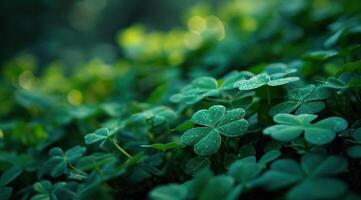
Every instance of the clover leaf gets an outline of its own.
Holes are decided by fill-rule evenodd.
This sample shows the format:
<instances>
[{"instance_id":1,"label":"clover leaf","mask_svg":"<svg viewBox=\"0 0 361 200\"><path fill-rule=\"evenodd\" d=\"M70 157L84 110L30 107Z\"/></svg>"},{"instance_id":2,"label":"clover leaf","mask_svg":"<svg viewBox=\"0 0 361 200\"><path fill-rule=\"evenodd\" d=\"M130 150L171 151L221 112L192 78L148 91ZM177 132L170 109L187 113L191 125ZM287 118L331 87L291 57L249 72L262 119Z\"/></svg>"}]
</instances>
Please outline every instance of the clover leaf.
<instances>
[{"instance_id":1,"label":"clover leaf","mask_svg":"<svg viewBox=\"0 0 361 200\"><path fill-rule=\"evenodd\" d=\"M228 74L222 79L218 82L217 80L212 77L201 77L194 80L188 85L183 88L180 93L176 94L171 97L171 101L178 103L183 102L186 104L194 104L198 102L207 97L214 97L218 96L225 91L234 89L233 85L235 82L252 76L253 74L249 72L244 71L240 72L235 71Z\"/></svg>"},{"instance_id":2,"label":"clover leaf","mask_svg":"<svg viewBox=\"0 0 361 200\"><path fill-rule=\"evenodd\" d=\"M283 77L283 78L278 75L273 77L270 75L266 73L262 73L249 78L251 79L241 80L237 82L233 85L234 88L238 88L240 90L252 90L260 87L265 85L272 86L278 86L283 85L299 80L299 78L297 77Z\"/></svg>"},{"instance_id":3,"label":"clover leaf","mask_svg":"<svg viewBox=\"0 0 361 200\"><path fill-rule=\"evenodd\" d=\"M239 136L244 134L248 127L248 122L244 119L245 113L244 109L240 108L227 111L224 106L220 105L216 105L211 107L207 110L203 109L198 111L192 116L191 120L193 123L201 125L201 127L192 128L184 133L181 138L182 143L186 145L194 146L194 151L199 155L204 155L202 156L210 155L214 153L219 149L221 142L221 134L228 137L234 137Z\"/></svg>"},{"instance_id":4,"label":"clover leaf","mask_svg":"<svg viewBox=\"0 0 361 200\"><path fill-rule=\"evenodd\" d=\"M138 121L143 121L152 125L152 126L156 126L161 125L166 123L170 123L174 121L176 117L176 113L171 109L169 107L163 106L159 106L148 110L132 115L131 120L135 122Z\"/></svg>"},{"instance_id":5,"label":"clover leaf","mask_svg":"<svg viewBox=\"0 0 361 200\"><path fill-rule=\"evenodd\" d=\"M317 118L317 115L309 114L294 115L290 114L278 114L272 119L279 124L264 129L263 133L266 135L270 135L273 139L286 142L291 141L297 138L304 132L304 136L307 141L312 144L317 145L323 145L329 143L335 139L336 133L346 129L348 125L347 121L340 117L332 117L324 119L315 123L311 124L311 122Z\"/></svg>"},{"instance_id":6,"label":"clover leaf","mask_svg":"<svg viewBox=\"0 0 361 200\"><path fill-rule=\"evenodd\" d=\"M238 185L235 190L234 197L235 195L235 199L237 199L241 192L250 187L251 181L257 176L261 173L262 169L264 169L267 164L274 160L278 158L281 154L279 151L275 150L271 150L263 155L259 160L258 163L255 156L249 156L242 159L238 160L231 164L231 165L228 171L228 175L234 178Z\"/></svg>"},{"instance_id":7,"label":"clover leaf","mask_svg":"<svg viewBox=\"0 0 361 200\"><path fill-rule=\"evenodd\" d=\"M31 200L47 200L68 199L72 199L76 198L76 193L71 190L71 186L69 185L65 182L59 182L53 185L50 181L46 180L42 180L42 181L37 182L33 185L33 189L35 190L37 194L31 197Z\"/></svg>"},{"instance_id":8,"label":"clover leaf","mask_svg":"<svg viewBox=\"0 0 361 200\"><path fill-rule=\"evenodd\" d=\"M109 129L107 128L102 128L97 130L93 133L88 134L84 137L86 145L87 144L91 144L95 143L100 142L100 146L103 146L107 139L113 135L114 135L115 131L109 131Z\"/></svg>"},{"instance_id":9,"label":"clover leaf","mask_svg":"<svg viewBox=\"0 0 361 200\"><path fill-rule=\"evenodd\" d=\"M271 164L271 168L253 181L251 184L252 187L260 186L268 190L276 190L291 187L286 194L287 199L295 200L302 199L328 199L338 197L344 194L347 190L347 186L341 181L332 177L343 172L347 167L347 161L342 157L316 152L312 152L304 155L301 159L301 163L299 165L295 160L287 159L280 159Z\"/></svg>"},{"instance_id":10,"label":"clover leaf","mask_svg":"<svg viewBox=\"0 0 361 200\"><path fill-rule=\"evenodd\" d=\"M216 96L220 93L219 92L217 88L220 86L218 85L217 80L211 77L201 77L194 80L188 85L184 87L181 91L181 93L176 94L171 97L171 101L176 102L184 102L187 104L194 104L198 102L204 98L212 96Z\"/></svg>"},{"instance_id":11,"label":"clover leaf","mask_svg":"<svg viewBox=\"0 0 361 200\"><path fill-rule=\"evenodd\" d=\"M187 192L188 194L187 188L183 185L173 183L167 185L159 186L152 190L152 191L149 195L150 199L155 200L183 200L187 199Z\"/></svg>"},{"instance_id":12,"label":"clover leaf","mask_svg":"<svg viewBox=\"0 0 361 200\"><path fill-rule=\"evenodd\" d=\"M69 171L68 167L73 165L74 164L82 157L86 150L86 147L76 146L64 152L61 148L57 147L52 148L49 152L49 156L51 156L51 157L45 164L45 170L51 173L49 174L54 177L58 177L63 174L67 174Z\"/></svg>"},{"instance_id":13,"label":"clover leaf","mask_svg":"<svg viewBox=\"0 0 361 200\"><path fill-rule=\"evenodd\" d=\"M287 101L278 104L271 108L269 112L271 116L273 116L279 113L290 113L295 111L295 114L311 114L319 112L325 108L325 103L321 100L327 99L330 95L329 91L324 87L311 84L306 86L302 88L295 89L289 92Z\"/></svg>"},{"instance_id":14,"label":"clover leaf","mask_svg":"<svg viewBox=\"0 0 361 200\"><path fill-rule=\"evenodd\" d=\"M189 175L191 175L195 174L203 169L207 168L211 165L211 161L206 157L197 157L190 159L186 164L185 169L185 173Z\"/></svg>"}]
</instances>

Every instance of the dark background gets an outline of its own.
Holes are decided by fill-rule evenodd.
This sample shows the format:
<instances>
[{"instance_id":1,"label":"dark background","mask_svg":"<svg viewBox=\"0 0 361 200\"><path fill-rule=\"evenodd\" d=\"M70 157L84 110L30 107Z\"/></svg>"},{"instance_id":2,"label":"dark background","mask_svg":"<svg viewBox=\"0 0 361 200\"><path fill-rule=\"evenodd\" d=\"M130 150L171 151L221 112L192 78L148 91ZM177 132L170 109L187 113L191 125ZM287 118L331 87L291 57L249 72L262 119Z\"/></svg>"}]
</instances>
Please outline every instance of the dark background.
<instances>
[{"instance_id":1,"label":"dark background","mask_svg":"<svg viewBox=\"0 0 361 200\"><path fill-rule=\"evenodd\" d=\"M0 36L0 64L12 57L20 53L28 53L36 56L40 65L45 64L55 59L72 60L71 57L77 56L77 60L86 60L93 57L101 52L102 57L105 61L112 62L120 53L115 43L115 36L118 31L132 24L141 23L150 29L163 30L167 30L178 26L182 26L182 14L191 6L196 3L205 2L212 5L216 5L215 0L208 1L186 0L177 1L163 0L53 0L2 0L0 3L0 21L1 25Z\"/></svg>"}]
</instances>

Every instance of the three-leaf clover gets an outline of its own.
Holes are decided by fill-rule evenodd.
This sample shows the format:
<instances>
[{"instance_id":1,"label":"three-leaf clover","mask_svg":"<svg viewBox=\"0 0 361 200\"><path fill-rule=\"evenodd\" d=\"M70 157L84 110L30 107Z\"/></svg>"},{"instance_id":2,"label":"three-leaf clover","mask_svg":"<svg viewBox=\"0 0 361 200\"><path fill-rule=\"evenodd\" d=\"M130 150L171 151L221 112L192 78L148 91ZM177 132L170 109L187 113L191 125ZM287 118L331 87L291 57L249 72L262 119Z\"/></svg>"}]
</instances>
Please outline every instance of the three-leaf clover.
<instances>
[{"instance_id":1,"label":"three-leaf clover","mask_svg":"<svg viewBox=\"0 0 361 200\"><path fill-rule=\"evenodd\" d=\"M290 83L291 82L299 80L299 78L297 77L286 77L284 78L270 75L266 73L262 73L252 77L249 79L245 80L241 80L235 83L234 83L233 87L237 88L240 90L252 90L260 87L265 85L272 86L278 86Z\"/></svg>"},{"instance_id":2,"label":"three-leaf clover","mask_svg":"<svg viewBox=\"0 0 361 200\"><path fill-rule=\"evenodd\" d=\"M238 160L231 164L227 174L232 177L233 177L238 184L234 190L234 194L237 198L235 199L238 199L238 197L244 189L249 188L252 180L261 173L262 169L269 163L278 158L281 154L279 151L275 150L271 150L265 154L260 158L258 162L255 156L249 156L242 159Z\"/></svg>"},{"instance_id":3,"label":"three-leaf clover","mask_svg":"<svg viewBox=\"0 0 361 200\"><path fill-rule=\"evenodd\" d=\"M84 137L86 145L87 144L91 144L95 143L100 142L100 146L103 146L107 140L109 138L113 135L114 135L116 131L111 131L107 128L101 128L92 133L88 134Z\"/></svg>"},{"instance_id":4,"label":"three-leaf clover","mask_svg":"<svg viewBox=\"0 0 361 200\"><path fill-rule=\"evenodd\" d=\"M67 199L74 199L76 196L75 192L72 191L66 182L59 182L53 185L50 181L46 180L42 180L42 181L37 182L33 185L33 189L38 193L32 197L31 196L31 200L48 200Z\"/></svg>"},{"instance_id":5,"label":"three-leaf clover","mask_svg":"<svg viewBox=\"0 0 361 200\"><path fill-rule=\"evenodd\" d=\"M225 76L224 79L218 82L217 80L212 77L201 77L194 80L188 85L183 88L180 93L176 94L171 97L171 101L178 103L179 102L183 102L186 104L194 104L198 102L207 97L214 97L219 96L223 91L230 90L234 89L233 85L236 81L245 79L253 75L252 73L244 71L242 72L232 72Z\"/></svg>"},{"instance_id":6,"label":"three-leaf clover","mask_svg":"<svg viewBox=\"0 0 361 200\"><path fill-rule=\"evenodd\" d=\"M165 106L159 106L154 108L138 113L134 114L131 118L132 121L143 121L148 123L152 125L153 126L157 126L166 123L171 123L176 117L176 113L171 109Z\"/></svg>"},{"instance_id":7,"label":"three-leaf clover","mask_svg":"<svg viewBox=\"0 0 361 200\"><path fill-rule=\"evenodd\" d=\"M270 135L273 139L286 142L291 141L297 138L304 132L304 136L307 141L312 144L317 145L323 145L329 143L335 139L336 133L346 129L348 125L347 121L340 117L333 117L327 118L312 124L311 122L317 118L317 115L311 114L291 115L293 114L278 114L272 119L279 124L264 129L263 133L266 135Z\"/></svg>"},{"instance_id":8,"label":"three-leaf clover","mask_svg":"<svg viewBox=\"0 0 361 200\"><path fill-rule=\"evenodd\" d=\"M248 79L243 79L236 82L233 85L234 88L238 88L240 90L252 90L261 87L265 85L272 86L278 86L286 84L295 81L299 80L299 78L297 77L285 77L288 75L296 72L297 70L298 69L291 68L286 65L287 64L279 63L274 63L269 65L268 65L264 71L264 72L254 76Z\"/></svg>"},{"instance_id":9,"label":"three-leaf clover","mask_svg":"<svg viewBox=\"0 0 361 200\"><path fill-rule=\"evenodd\" d=\"M215 153L219 148L221 144L221 134L228 137L234 137L239 136L244 134L248 127L248 122L244 118L245 114L245 110L241 108L230 110L226 112L225 106L220 105L216 105L211 107L207 110L203 109L198 111L192 116L191 120L193 123L201 125L201 127L192 128L184 133L181 138L182 143L186 145L194 146L194 151L199 155L206 156Z\"/></svg>"},{"instance_id":10,"label":"three-leaf clover","mask_svg":"<svg viewBox=\"0 0 361 200\"><path fill-rule=\"evenodd\" d=\"M49 152L49 156L51 157L45 164L45 170L49 172L51 176L56 177L61 176L59 175L65 174L69 172L69 166L72 166L82 157L86 150L86 147L76 146L64 152L61 148L57 147L52 148Z\"/></svg>"},{"instance_id":11,"label":"three-leaf clover","mask_svg":"<svg viewBox=\"0 0 361 200\"><path fill-rule=\"evenodd\" d=\"M347 167L347 161L342 157L320 153L311 152L304 155L301 159L301 163L299 165L295 160L289 159L280 159L271 164L271 168L258 178L252 181L251 187L260 186L268 190L276 190L286 188L292 186L292 187L286 194L287 199L295 200L310 199L329 199L342 196L347 190L347 186L341 181L332 177L333 176L342 173Z\"/></svg>"},{"instance_id":12,"label":"three-leaf clover","mask_svg":"<svg viewBox=\"0 0 361 200\"><path fill-rule=\"evenodd\" d=\"M324 87L320 86L316 86L311 84L301 88L295 89L289 92L287 101L281 103L276 105L270 109L269 113L273 116L279 113L290 113L295 111L295 114L311 114L319 112L325 108L325 103L321 100L327 99L330 95L329 91Z\"/></svg>"}]
</instances>

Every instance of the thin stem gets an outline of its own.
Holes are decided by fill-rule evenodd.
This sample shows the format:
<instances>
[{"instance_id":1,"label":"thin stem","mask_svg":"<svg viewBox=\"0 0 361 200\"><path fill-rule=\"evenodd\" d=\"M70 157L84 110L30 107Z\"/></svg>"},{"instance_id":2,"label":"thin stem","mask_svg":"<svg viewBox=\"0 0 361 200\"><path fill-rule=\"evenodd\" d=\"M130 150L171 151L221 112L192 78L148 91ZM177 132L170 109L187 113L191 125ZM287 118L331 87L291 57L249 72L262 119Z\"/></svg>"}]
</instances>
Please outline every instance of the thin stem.
<instances>
[{"instance_id":1,"label":"thin stem","mask_svg":"<svg viewBox=\"0 0 361 200\"><path fill-rule=\"evenodd\" d=\"M132 156L128 153L120 146L118 145L115 138L113 138L112 142L113 140L113 143L119 151L129 158L132 158Z\"/></svg>"},{"instance_id":2,"label":"thin stem","mask_svg":"<svg viewBox=\"0 0 361 200\"><path fill-rule=\"evenodd\" d=\"M270 93L269 88L268 86L266 90L267 90L267 95L268 105L271 105Z\"/></svg>"}]
</instances>

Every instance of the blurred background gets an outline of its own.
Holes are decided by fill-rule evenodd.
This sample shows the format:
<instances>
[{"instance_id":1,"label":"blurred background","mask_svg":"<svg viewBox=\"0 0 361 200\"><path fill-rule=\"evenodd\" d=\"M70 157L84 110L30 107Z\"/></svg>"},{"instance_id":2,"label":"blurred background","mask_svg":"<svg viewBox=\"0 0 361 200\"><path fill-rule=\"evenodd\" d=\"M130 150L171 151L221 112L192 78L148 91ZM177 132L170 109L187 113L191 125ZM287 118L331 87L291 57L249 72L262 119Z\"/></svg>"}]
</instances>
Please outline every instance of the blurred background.
<instances>
[{"instance_id":1,"label":"blurred background","mask_svg":"<svg viewBox=\"0 0 361 200\"><path fill-rule=\"evenodd\" d=\"M105 102L117 102L142 101L152 95L152 90L162 91L163 97L151 103L168 104L169 94L176 92L187 82L202 75L210 75L218 78L233 70L240 70L251 67L256 72L268 63L283 62L304 66L309 70L317 67L301 59L304 54L313 51L327 51L343 48L360 40L361 27L360 22L361 4L359 0L232 0L225 1L209 0L184 0L180 1L158 0L61 0L1 0L0 5L0 18L1 22L0 37L0 85L0 117L21 115L22 108L33 114L54 105L75 106ZM334 74L335 68L331 66L329 72Z\"/></svg>"},{"instance_id":2,"label":"blurred background","mask_svg":"<svg viewBox=\"0 0 361 200\"><path fill-rule=\"evenodd\" d=\"M210 6L218 6L215 0L204 1L188 0L177 1L157 0L142 1L140 0L65 0L61 1L55 0L5 0L0 2L0 8L1 30L0 34L1 42L0 60L3 62L10 57L20 54L32 54L37 57L39 64L43 65L55 59L60 59L68 63L78 64L94 57L98 57L108 62L114 62L121 53L116 43L116 38L118 32L134 24L142 24L150 30L167 31L177 27L182 28L186 11L194 4L204 3Z\"/></svg>"}]
</instances>

